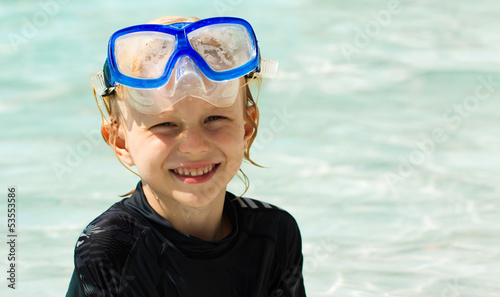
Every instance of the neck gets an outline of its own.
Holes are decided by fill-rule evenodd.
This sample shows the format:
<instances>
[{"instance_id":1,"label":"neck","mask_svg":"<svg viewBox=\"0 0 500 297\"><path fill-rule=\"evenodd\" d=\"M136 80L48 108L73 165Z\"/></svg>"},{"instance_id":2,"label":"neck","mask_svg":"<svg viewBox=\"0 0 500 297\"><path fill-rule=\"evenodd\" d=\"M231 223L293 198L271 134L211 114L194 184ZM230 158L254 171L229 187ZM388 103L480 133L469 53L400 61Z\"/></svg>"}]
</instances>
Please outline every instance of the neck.
<instances>
[{"instance_id":1,"label":"neck","mask_svg":"<svg viewBox=\"0 0 500 297\"><path fill-rule=\"evenodd\" d=\"M221 192L210 204L199 207L190 207L177 202L175 199L166 199L159 196L150 188L143 185L143 189L148 202L155 211L161 216L169 221L177 230L206 241L217 241L222 239L228 235L231 231L231 223L229 217L223 212L225 196L225 191Z\"/></svg>"}]
</instances>

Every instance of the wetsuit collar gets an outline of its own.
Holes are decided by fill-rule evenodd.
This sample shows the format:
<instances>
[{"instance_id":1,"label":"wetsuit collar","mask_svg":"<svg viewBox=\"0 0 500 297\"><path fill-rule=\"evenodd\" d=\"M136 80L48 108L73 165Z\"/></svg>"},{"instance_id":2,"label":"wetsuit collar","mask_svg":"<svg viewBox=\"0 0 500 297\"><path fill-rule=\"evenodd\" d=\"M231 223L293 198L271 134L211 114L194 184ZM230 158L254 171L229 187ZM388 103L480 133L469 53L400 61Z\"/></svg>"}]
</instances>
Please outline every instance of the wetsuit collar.
<instances>
[{"instance_id":1,"label":"wetsuit collar","mask_svg":"<svg viewBox=\"0 0 500 297\"><path fill-rule=\"evenodd\" d=\"M226 192L224 207L224 211L230 219L232 226L232 230L230 234L220 241L207 241L196 238L178 230L167 220L159 215L148 203L142 188L142 182L139 182L135 191L131 197L123 199L121 203L128 210L147 223L169 246L190 257L201 257L205 258L210 257L215 257L220 254L225 252L232 244L238 233L238 224L237 213L232 201L235 197L232 193Z\"/></svg>"}]
</instances>

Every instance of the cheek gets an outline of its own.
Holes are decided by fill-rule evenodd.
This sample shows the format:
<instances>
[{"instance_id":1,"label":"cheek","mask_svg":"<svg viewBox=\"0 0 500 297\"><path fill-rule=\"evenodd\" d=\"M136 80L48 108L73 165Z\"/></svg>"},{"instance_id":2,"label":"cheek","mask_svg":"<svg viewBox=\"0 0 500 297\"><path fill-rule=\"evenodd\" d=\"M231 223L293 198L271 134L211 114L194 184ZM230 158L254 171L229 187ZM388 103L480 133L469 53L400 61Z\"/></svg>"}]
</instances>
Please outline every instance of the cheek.
<instances>
[{"instance_id":1,"label":"cheek","mask_svg":"<svg viewBox=\"0 0 500 297\"><path fill-rule=\"evenodd\" d=\"M232 127L220 132L215 135L214 139L214 143L220 144L228 151L233 153L231 154L236 154L243 153L244 147L244 127L241 125L236 125Z\"/></svg>"},{"instance_id":2,"label":"cheek","mask_svg":"<svg viewBox=\"0 0 500 297\"><path fill-rule=\"evenodd\" d=\"M221 171L219 175L224 179L219 182L227 185L238 172L240 168L243 161L244 155L244 142L243 140L244 132L243 128L236 128L234 126L232 130L225 133L221 133L217 135L217 137L213 138L213 144L216 148L216 150L223 154L225 158L225 165L223 168L224 172Z\"/></svg>"},{"instance_id":3,"label":"cheek","mask_svg":"<svg viewBox=\"0 0 500 297\"><path fill-rule=\"evenodd\" d=\"M164 156L168 155L173 147L172 142L168 137L162 137L161 135L157 135L142 131L139 133L130 133L131 137L130 136L128 140L129 146L129 150L136 164L136 167L154 166L162 163Z\"/></svg>"}]
</instances>

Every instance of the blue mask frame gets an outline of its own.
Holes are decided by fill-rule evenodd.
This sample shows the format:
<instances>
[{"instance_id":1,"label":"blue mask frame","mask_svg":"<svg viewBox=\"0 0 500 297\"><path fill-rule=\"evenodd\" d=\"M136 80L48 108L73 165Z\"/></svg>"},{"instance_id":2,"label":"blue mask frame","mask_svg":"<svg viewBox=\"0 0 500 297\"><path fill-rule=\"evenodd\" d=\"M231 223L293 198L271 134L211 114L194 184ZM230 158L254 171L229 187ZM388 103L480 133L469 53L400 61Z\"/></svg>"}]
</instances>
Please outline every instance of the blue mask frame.
<instances>
[{"instance_id":1,"label":"blue mask frame","mask_svg":"<svg viewBox=\"0 0 500 297\"><path fill-rule=\"evenodd\" d=\"M201 72L209 79L216 81L221 81L233 79L244 76L252 72L260 72L260 53L257 40L252 27L246 20L240 18L228 17L215 17L205 19L191 23L176 23L167 25L147 24L133 26L122 29L114 33L111 37L108 44L108 56L103 70L104 74L105 83L107 87L115 87L120 84L135 88L157 88L165 85L168 81L178 59L185 55L189 56L195 63ZM136 78L125 75L120 72L114 56L116 39L122 36L132 33L141 31L149 31L166 33L175 36L176 46L167 63L164 72L160 77L153 79ZM235 24L243 26L249 34L255 54L252 59L243 65L236 68L224 71L214 71L208 64L191 46L187 37L187 34L197 29L207 26L216 24Z\"/></svg>"}]
</instances>

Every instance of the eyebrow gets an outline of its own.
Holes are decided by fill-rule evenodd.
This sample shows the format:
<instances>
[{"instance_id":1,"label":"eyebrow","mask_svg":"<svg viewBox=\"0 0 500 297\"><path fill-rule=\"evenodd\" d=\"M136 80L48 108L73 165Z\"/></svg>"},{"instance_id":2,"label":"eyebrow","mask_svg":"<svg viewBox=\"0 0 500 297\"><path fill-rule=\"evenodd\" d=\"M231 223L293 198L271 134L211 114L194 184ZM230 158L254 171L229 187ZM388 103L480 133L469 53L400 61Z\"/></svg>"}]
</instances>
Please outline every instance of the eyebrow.
<instances>
[{"instance_id":1,"label":"eyebrow","mask_svg":"<svg viewBox=\"0 0 500 297\"><path fill-rule=\"evenodd\" d=\"M165 117L169 117L178 113L174 110L167 109L157 114L142 114L142 118L141 121L145 126L149 126L165 118ZM208 113L212 113L216 114L218 113L223 114L232 113L233 111L231 107L233 106L225 107L210 106L206 111Z\"/></svg>"},{"instance_id":2,"label":"eyebrow","mask_svg":"<svg viewBox=\"0 0 500 297\"><path fill-rule=\"evenodd\" d=\"M141 121L145 126L149 126L160 120L165 117L169 115L169 114L173 114L175 112L168 110L164 111L163 111L160 113L151 115L147 114L142 114L142 118Z\"/></svg>"}]
</instances>

